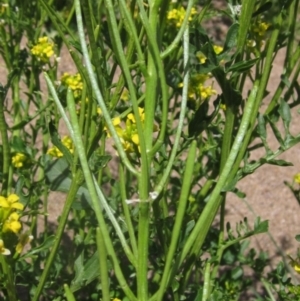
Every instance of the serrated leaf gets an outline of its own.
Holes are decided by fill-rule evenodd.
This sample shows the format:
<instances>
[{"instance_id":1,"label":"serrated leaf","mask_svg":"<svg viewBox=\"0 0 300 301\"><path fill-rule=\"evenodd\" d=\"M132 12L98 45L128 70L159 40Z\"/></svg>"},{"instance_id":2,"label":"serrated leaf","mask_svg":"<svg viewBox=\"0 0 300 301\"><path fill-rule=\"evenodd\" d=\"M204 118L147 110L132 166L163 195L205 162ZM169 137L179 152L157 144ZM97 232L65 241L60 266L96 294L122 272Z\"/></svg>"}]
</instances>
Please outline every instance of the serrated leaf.
<instances>
[{"instance_id":1,"label":"serrated leaf","mask_svg":"<svg viewBox=\"0 0 300 301\"><path fill-rule=\"evenodd\" d=\"M112 156L110 155L101 155L96 152L94 152L89 160L89 165L90 169L94 172L96 172L105 167L107 164L112 158Z\"/></svg>"},{"instance_id":2,"label":"serrated leaf","mask_svg":"<svg viewBox=\"0 0 300 301\"><path fill-rule=\"evenodd\" d=\"M264 233L268 231L268 220L266 220L262 222L258 221L260 220L258 219L255 221L254 234Z\"/></svg>"},{"instance_id":3,"label":"serrated leaf","mask_svg":"<svg viewBox=\"0 0 300 301\"><path fill-rule=\"evenodd\" d=\"M99 263L98 255L98 251L96 251L87 261L84 265L83 262L83 258L82 254L76 259L75 264L75 277L72 282L70 288L71 291L74 292L87 285L97 278L100 274Z\"/></svg>"}]
</instances>

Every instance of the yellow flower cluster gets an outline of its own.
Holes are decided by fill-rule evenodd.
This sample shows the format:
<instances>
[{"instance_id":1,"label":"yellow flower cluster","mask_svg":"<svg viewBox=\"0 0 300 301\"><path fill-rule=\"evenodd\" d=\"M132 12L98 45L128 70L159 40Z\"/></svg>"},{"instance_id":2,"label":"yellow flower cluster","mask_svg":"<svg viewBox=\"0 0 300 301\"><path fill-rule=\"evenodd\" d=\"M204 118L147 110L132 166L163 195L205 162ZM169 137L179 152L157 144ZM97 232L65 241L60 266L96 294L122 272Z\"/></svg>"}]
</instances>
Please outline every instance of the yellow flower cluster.
<instances>
[{"instance_id":1,"label":"yellow flower cluster","mask_svg":"<svg viewBox=\"0 0 300 301\"><path fill-rule=\"evenodd\" d=\"M34 46L31 48L31 52L35 57L36 55L37 59L44 63L48 63L50 60L51 56L55 55L54 54L54 44L48 41L48 37L42 37L38 39L38 43Z\"/></svg>"},{"instance_id":2,"label":"yellow flower cluster","mask_svg":"<svg viewBox=\"0 0 300 301\"><path fill-rule=\"evenodd\" d=\"M200 51L196 53L196 55L199 60L200 64L204 64L206 62L207 58L201 51ZM217 55L219 54L223 51L223 47L222 46L214 45L213 46L214 51Z\"/></svg>"},{"instance_id":3,"label":"yellow flower cluster","mask_svg":"<svg viewBox=\"0 0 300 301\"><path fill-rule=\"evenodd\" d=\"M72 155L74 152L74 146L72 140L69 136L64 136L61 141L62 143L70 152ZM54 147L49 148L47 152L50 156L59 158L63 157L63 154L56 146L52 146Z\"/></svg>"},{"instance_id":4,"label":"yellow flower cluster","mask_svg":"<svg viewBox=\"0 0 300 301\"><path fill-rule=\"evenodd\" d=\"M20 220L20 216L17 210L24 210L24 205L19 202L19 197L15 194L10 194L8 197L0 196L0 224L1 230L0 249L0 253L4 255L10 255L11 251L4 246L4 240L5 236L9 233L13 233L19 237L18 245L17 243L16 248L16 252L21 253L25 244L29 242L32 238L32 235L24 234L18 235L22 227Z\"/></svg>"},{"instance_id":5,"label":"yellow flower cluster","mask_svg":"<svg viewBox=\"0 0 300 301\"><path fill-rule=\"evenodd\" d=\"M186 12L185 8L181 7L182 8L176 9L175 8L168 12L167 17L167 21L168 19L169 23L177 27L178 28L180 28L182 24L185 17ZM196 14L197 14L197 10L194 8L192 8L191 13L188 20L191 21L193 16Z\"/></svg>"},{"instance_id":6,"label":"yellow flower cluster","mask_svg":"<svg viewBox=\"0 0 300 301\"><path fill-rule=\"evenodd\" d=\"M66 72L62 75L61 79L61 83L66 86L70 88L73 92L75 100L76 99L82 98L81 97L83 86L83 82L80 74L79 73L72 75L70 75L70 74Z\"/></svg>"},{"instance_id":7,"label":"yellow flower cluster","mask_svg":"<svg viewBox=\"0 0 300 301\"><path fill-rule=\"evenodd\" d=\"M205 100L211 96L217 94L216 90L213 89L211 85L205 86L205 81L210 78L211 78L211 74L197 74L192 76L191 76L188 89L188 99L191 101L196 101L200 98L201 103ZM182 87L182 84L180 84L179 87Z\"/></svg>"},{"instance_id":8,"label":"yellow flower cluster","mask_svg":"<svg viewBox=\"0 0 300 301\"><path fill-rule=\"evenodd\" d=\"M259 51L261 49L264 44L264 39L267 31L271 24L263 21L259 19L256 23L253 24L250 30L250 36L252 36L252 38L247 41L247 46L251 49L255 49L256 47Z\"/></svg>"},{"instance_id":9,"label":"yellow flower cluster","mask_svg":"<svg viewBox=\"0 0 300 301\"><path fill-rule=\"evenodd\" d=\"M128 153L132 153L138 151L136 150L140 151L139 142L139 137L137 132L136 121L134 116L135 115L131 113L127 115L125 123L125 128L121 127L121 118L117 117L113 119L113 124L115 127L117 133L122 143L124 150ZM144 109L139 107L139 115L142 122L143 123L145 118ZM110 136L109 132L108 131L108 136Z\"/></svg>"},{"instance_id":10,"label":"yellow flower cluster","mask_svg":"<svg viewBox=\"0 0 300 301\"><path fill-rule=\"evenodd\" d=\"M25 163L27 158L25 154L17 152L19 153L16 153L12 158L12 163L15 168L19 168L23 167L24 163Z\"/></svg>"}]
</instances>

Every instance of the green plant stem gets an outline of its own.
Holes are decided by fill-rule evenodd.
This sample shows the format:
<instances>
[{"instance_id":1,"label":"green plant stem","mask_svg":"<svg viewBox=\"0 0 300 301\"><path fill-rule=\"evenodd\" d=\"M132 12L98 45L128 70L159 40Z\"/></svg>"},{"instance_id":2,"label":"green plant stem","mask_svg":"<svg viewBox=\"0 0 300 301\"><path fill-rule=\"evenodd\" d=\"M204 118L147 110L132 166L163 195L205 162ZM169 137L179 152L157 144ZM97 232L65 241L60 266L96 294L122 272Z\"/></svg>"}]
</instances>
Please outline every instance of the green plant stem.
<instances>
[{"instance_id":1,"label":"green plant stem","mask_svg":"<svg viewBox=\"0 0 300 301\"><path fill-rule=\"evenodd\" d=\"M228 181L228 178L232 171L232 167L235 161L241 146L244 138L248 130L250 120L253 113L253 106L255 102L258 88L258 83L260 82L255 82L254 86L248 99L246 103L245 109L237 135L235 139L229 155L222 172L214 189L210 197L192 232L186 242L181 253L177 258L175 263L173 266L172 276L174 276L178 268L191 250L192 256L196 256L196 255L201 247L218 210L220 205L220 196L222 189Z\"/></svg>"},{"instance_id":2,"label":"green plant stem","mask_svg":"<svg viewBox=\"0 0 300 301\"><path fill-rule=\"evenodd\" d=\"M126 188L125 171L123 166L122 163L119 166L119 173L120 187L120 191L122 202L123 211L124 211L125 220L127 227L132 249L134 255L137 259L138 255L137 243L135 234L134 229L130 215L129 207L127 203L126 202L127 198L126 193Z\"/></svg>"},{"instance_id":3,"label":"green plant stem","mask_svg":"<svg viewBox=\"0 0 300 301\"><path fill-rule=\"evenodd\" d=\"M54 86L49 76L45 71L44 73L43 73L48 86L48 88L50 92L61 115L65 122L69 132L70 132L71 136L75 135L74 134L74 132L70 122L60 101L58 97Z\"/></svg>"},{"instance_id":4,"label":"green plant stem","mask_svg":"<svg viewBox=\"0 0 300 301\"><path fill-rule=\"evenodd\" d=\"M255 5L255 1L245 1L242 6L242 9L240 17L239 16L240 23L238 35L237 44L237 53L241 53L243 49L247 39L250 25L252 19L252 15Z\"/></svg>"},{"instance_id":5,"label":"green plant stem","mask_svg":"<svg viewBox=\"0 0 300 301\"><path fill-rule=\"evenodd\" d=\"M76 146L79 156L80 161L86 184L90 194L93 207L96 215L97 221L102 233L107 251L112 260L115 273L121 287L128 298L133 301L137 300L135 296L128 286L123 274L111 240L109 234L106 223L103 216L99 201L94 179L90 170L87 159L86 154L81 136L81 130L79 127L74 98L70 87L67 91L67 103L72 125L74 132L73 141Z\"/></svg>"},{"instance_id":6,"label":"green plant stem","mask_svg":"<svg viewBox=\"0 0 300 301\"><path fill-rule=\"evenodd\" d=\"M9 168L11 160L10 159L10 147L8 137L8 129L4 113L4 107L5 95L7 94L2 92L0 95L0 130L2 142L3 154L2 178L2 182L1 195L6 196L8 188L9 178Z\"/></svg>"},{"instance_id":7,"label":"green plant stem","mask_svg":"<svg viewBox=\"0 0 300 301\"><path fill-rule=\"evenodd\" d=\"M141 202L140 200L139 207L139 213L138 236L138 260L137 275L138 297L138 301L148 301L148 257L149 235L149 202Z\"/></svg>"},{"instance_id":8,"label":"green plant stem","mask_svg":"<svg viewBox=\"0 0 300 301\"><path fill-rule=\"evenodd\" d=\"M211 264L208 262L206 262L205 266L204 279L203 292L202 301L207 301L209 297L211 289Z\"/></svg>"},{"instance_id":9,"label":"green plant stem","mask_svg":"<svg viewBox=\"0 0 300 301\"><path fill-rule=\"evenodd\" d=\"M188 3L186 10L185 16L183 21L178 33L173 41L161 54L161 58L165 58L171 54L172 52L176 50L184 34L185 29L188 23L188 21L193 5L197 2L194 0L189 0ZM208 0L210 1L212 0Z\"/></svg>"},{"instance_id":10,"label":"green plant stem","mask_svg":"<svg viewBox=\"0 0 300 301\"><path fill-rule=\"evenodd\" d=\"M179 198L179 204L177 210L175 221L172 233L171 242L169 247L164 269L163 275L161 280L160 285L156 299L158 301L163 300L163 296L167 286L169 273L172 263L178 242L180 234L181 234L182 225L185 214L186 207L192 183L194 170L196 153L197 147L197 142L194 140L191 144L190 148L188 153L186 166L185 168L185 172L183 176L183 180L180 197Z\"/></svg>"},{"instance_id":11,"label":"green plant stem","mask_svg":"<svg viewBox=\"0 0 300 301\"><path fill-rule=\"evenodd\" d=\"M136 259L133 254L128 245L125 238L120 226L118 222L113 214L112 210L107 202L105 197L102 192L94 175L93 174L93 179L98 198L113 226L119 238L124 251L130 261L135 267L137 266Z\"/></svg>"},{"instance_id":12,"label":"green plant stem","mask_svg":"<svg viewBox=\"0 0 300 301\"><path fill-rule=\"evenodd\" d=\"M260 78L259 88L258 89L256 99L253 108L253 110L249 124L249 129L245 136L244 140L240 148L239 153L235 162L232 168L231 179L230 177L229 181L234 179L233 178L238 170L241 162L244 156L246 150L250 141L255 124L255 122L260 105L264 97L271 70L273 61L273 53L276 46L278 37L282 23L282 15L280 14L277 18L276 22L276 26L271 35L268 46L265 64L263 70L263 72Z\"/></svg>"},{"instance_id":13,"label":"green plant stem","mask_svg":"<svg viewBox=\"0 0 300 301\"><path fill-rule=\"evenodd\" d=\"M109 283L108 279L109 279L108 269L107 260L107 252L105 247L105 243L103 238L101 230L98 228L96 228L96 239L98 252L100 269L101 288L102 294L102 300L105 301L110 301Z\"/></svg>"},{"instance_id":14,"label":"green plant stem","mask_svg":"<svg viewBox=\"0 0 300 301\"><path fill-rule=\"evenodd\" d=\"M169 176L177 153L182 132L184 123L188 95L189 75L188 67L189 51L189 32L187 27L183 35L184 60L184 70L186 70L183 81L183 87L182 96L181 107L177 129L173 146L168 163L162 176L159 183L155 186L155 192L159 195L165 186L165 184Z\"/></svg>"},{"instance_id":15,"label":"green plant stem","mask_svg":"<svg viewBox=\"0 0 300 301\"><path fill-rule=\"evenodd\" d=\"M107 109L96 79L90 59L85 38L81 13L80 4L79 0L75 0L75 7L78 30L81 45L83 54L85 60L88 73L90 81L98 103L101 109L106 122L107 127L110 133L113 138L115 145L121 158L125 165L133 174L137 175L139 174L129 161L123 147L119 137L116 131L109 113ZM119 35L116 20L114 14L114 9L112 4L110 0L106 0L109 21L113 23L112 27L114 34L113 40L118 47L118 55L123 62L122 66L125 77L128 82L130 94L132 98L133 107L139 136L142 155L146 156L145 155L145 147L144 140L142 136L142 127L136 100L135 92L131 78L130 72L126 64L126 60L123 51L122 46Z\"/></svg>"},{"instance_id":16,"label":"green plant stem","mask_svg":"<svg viewBox=\"0 0 300 301\"><path fill-rule=\"evenodd\" d=\"M0 254L0 263L2 267L3 276L5 277L6 286L5 287L7 292L8 298L9 301L16 301L18 300L16 294L16 286L15 288L13 273L11 264L13 263L9 262L8 262L10 258L5 257L4 255Z\"/></svg>"},{"instance_id":17,"label":"green plant stem","mask_svg":"<svg viewBox=\"0 0 300 301\"><path fill-rule=\"evenodd\" d=\"M64 284L65 298L66 296L67 301L76 301L76 300L72 292L67 284Z\"/></svg>"},{"instance_id":18,"label":"green plant stem","mask_svg":"<svg viewBox=\"0 0 300 301\"><path fill-rule=\"evenodd\" d=\"M276 299L273 294L270 287L269 283L262 278L261 279L262 283L264 286L269 296L271 301L276 301Z\"/></svg>"},{"instance_id":19,"label":"green plant stem","mask_svg":"<svg viewBox=\"0 0 300 301\"><path fill-rule=\"evenodd\" d=\"M81 170L78 170L75 177L71 183L70 189L67 196L59 222L55 237L54 243L46 262L45 267L42 274L39 279L39 283L34 295L32 301L38 301L43 289L49 274L51 268L58 250L67 221L71 207L73 203L79 188L82 183L82 174Z\"/></svg>"},{"instance_id":20,"label":"green plant stem","mask_svg":"<svg viewBox=\"0 0 300 301\"><path fill-rule=\"evenodd\" d=\"M156 6L157 2L153 2L153 5L151 7L152 14L150 16L150 23L147 17L147 13L145 12L144 5L143 1L137 0L138 5L140 10L140 15L147 37L148 46L151 52L151 56L155 63L157 69L158 77L160 81L160 86L162 98L162 112L160 130L158 137L153 147L148 154L149 161L157 151L163 144L166 131L167 124L168 110L168 90L166 81L165 72L159 50L157 40L157 31L155 30L156 26L152 24L157 21L157 15L158 7ZM152 128L151 133L153 130L153 122L150 126L150 121L155 119L150 114L154 114L155 108L154 104L152 104L153 107L151 112L149 112L150 117L147 126ZM148 75L153 75L153 82L150 82L153 84L155 78L153 72L156 69L150 68ZM147 66L151 66L151 63ZM156 92L157 94L157 89L155 89ZM158 100L156 98L155 102Z\"/></svg>"}]
</instances>

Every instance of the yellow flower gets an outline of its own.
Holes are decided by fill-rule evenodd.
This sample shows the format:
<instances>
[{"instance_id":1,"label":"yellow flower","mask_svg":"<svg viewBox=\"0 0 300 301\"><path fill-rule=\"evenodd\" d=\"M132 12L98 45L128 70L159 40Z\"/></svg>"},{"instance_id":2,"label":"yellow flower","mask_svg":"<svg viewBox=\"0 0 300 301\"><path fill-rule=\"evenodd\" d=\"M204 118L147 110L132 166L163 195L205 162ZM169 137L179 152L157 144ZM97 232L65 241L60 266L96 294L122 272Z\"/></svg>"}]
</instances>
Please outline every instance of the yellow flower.
<instances>
[{"instance_id":1,"label":"yellow flower","mask_svg":"<svg viewBox=\"0 0 300 301\"><path fill-rule=\"evenodd\" d=\"M221 110L226 111L226 104L220 104L220 109L223 109Z\"/></svg>"},{"instance_id":2,"label":"yellow flower","mask_svg":"<svg viewBox=\"0 0 300 301\"><path fill-rule=\"evenodd\" d=\"M300 183L300 173L297 173L294 177L294 182L298 183L299 185Z\"/></svg>"},{"instance_id":3,"label":"yellow flower","mask_svg":"<svg viewBox=\"0 0 300 301\"><path fill-rule=\"evenodd\" d=\"M142 122L143 122L145 118L144 109L139 107L138 109L139 111L139 115ZM133 113L131 113L127 115L127 119L129 119L132 123L136 123L136 121Z\"/></svg>"},{"instance_id":4,"label":"yellow flower","mask_svg":"<svg viewBox=\"0 0 300 301\"><path fill-rule=\"evenodd\" d=\"M26 160L26 156L22 153L16 153L12 158L12 163L15 168L19 168L23 167L24 163Z\"/></svg>"},{"instance_id":5,"label":"yellow flower","mask_svg":"<svg viewBox=\"0 0 300 301\"><path fill-rule=\"evenodd\" d=\"M0 253L3 255L9 255L11 254L10 250L5 248L4 245L4 243L2 239L0 239Z\"/></svg>"},{"instance_id":6,"label":"yellow flower","mask_svg":"<svg viewBox=\"0 0 300 301\"><path fill-rule=\"evenodd\" d=\"M121 96L120 97L121 100L125 102L127 102L129 99L129 91L126 89L125 88L122 92Z\"/></svg>"},{"instance_id":7,"label":"yellow flower","mask_svg":"<svg viewBox=\"0 0 300 301\"><path fill-rule=\"evenodd\" d=\"M254 25L253 31L259 35L257 36L264 37L265 34L267 30L270 26L271 24L264 22L263 23L260 19L255 26Z\"/></svg>"},{"instance_id":8,"label":"yellow flower","mask_svg":"<svg viewBox=\"0 0 300 301\"><path fill-rule=\"evenodd\" d=\"M290 260L290 264L293 269L299 274L300 274L300 267L299 258L296 260L294 260L291 256L287 256L292 260Z\"/></svg>"},{"instance_id":9,"label":"yellow flower","mask_svg":"<svg viewBox=\"0 0 300 301\"><path fill-rule=\"evenodd\" d=\"M111 300L113 301L121 301L121 299L115 298L113 299Z\"/></svg>"},{"instance_id":10,"label":"yellow flower","mask_svg":"<svg viewBox=\"0 0 300 301\"><path fill-rule=\"evenodd\" d=\"M186 10L182 7L178 8L180 9L173 9L167 13L167 20L173 25L174 25L178 28L180 28L183 22L186 12ZM193 16L197 13L197 10L194 8L192 8L191 13L188 19L190 21L191 21Z\"/></svg>"},{"instance_id":11,"label":"yellow flower","mask_svg":"<svg viewBox=\"0 0 300 301\"><path fill-rule=\"evenodd\" d=\"M80 74L78 73L71 75L69 73L65 72L62 76L60 80L62 84L70 88L73 92L74 98L78 100L79 99L81 98L83 87L83 82Z\"/></svg>"},{"instance_id":12,"label":"yellow flower","mask_svg":"<svg viewBox=\"0 0 300 301\"><path fill-rule=\"evenodd\" d=\"M207 58L203 53L199 51L199 52L196 53L196 55L200 62L200 64L204 64L206 62Z\"/></svg>"},{"instance_id":13,"label":"yellow flower","mask_svg":"<svg viewBox=\"0 0 300 301\"><path fill-rule=\"evenodd\" d=\"M31 49L31 53L35 56L36 56L38 60L42 61L44 63L48 63L52 55L53 57L54 53L54 44L49 42L48 39L48 37L42 37L38 39L38 43L34 46Z\"/></svg>"},{"instance_id":14,"label":"yellow flower","mask_svg":"<svg viewBox=\"0 0 300 301\"><path fill-rule=\"evenodd\" d=\"M19 241L16 247L16 252L20 254L23 250L24 246L29 243L33 240L33 236L28 234L29 233L22 233L19 237Z\"/></svg>"},{"instance_id":15,"label":"yellow flower","mask_svg":"<svg viewBox=\"0 0 300 301\"><path fill-rule=\"evenodd\" d=\"M222 46L214 45L213 46L214 52L218 55L219 54L223 51L223 47Z\"/></svg>"},{"instance_id":16,"label":"yellow flower","mask_svg":"<svg viewBox=\"0 0 300 301\"><path fill-rule=\"evenodd\" d=\"M6 198L0 195L0 207L4 208L15 209L22 210L24 209L24 205L19 202L19 197L15 194L11 194Z\"/></svg>"},{"instance_id":17,"label":"yellow flower","mask_svg":"<svg viewBox=\"0 0 300 301\"><path fill-rule=\"evenodd\" d=\"M69 136L64 136L61 141L62 143L70 152L72 155L74 152L74 146L72 140ZM52 146L54 147L49 148L47 152L50 156L59 158L63 157L63 154L56 146Z\"/></svg>"},{"instance_id":18,"label":"yellow flower","mask_svg":"<svg viewBox=\"0 0 300 301\"><path fill-rule=\"evenodd\" d=\"M20 230L22 226L20 222L19 221L19 216L16 212L12 212L14 213L11 213L7 220L4 222L2 230L4 232L9 232L9 231L13 232L17 234Z\"/></svg>"}]
</instances>

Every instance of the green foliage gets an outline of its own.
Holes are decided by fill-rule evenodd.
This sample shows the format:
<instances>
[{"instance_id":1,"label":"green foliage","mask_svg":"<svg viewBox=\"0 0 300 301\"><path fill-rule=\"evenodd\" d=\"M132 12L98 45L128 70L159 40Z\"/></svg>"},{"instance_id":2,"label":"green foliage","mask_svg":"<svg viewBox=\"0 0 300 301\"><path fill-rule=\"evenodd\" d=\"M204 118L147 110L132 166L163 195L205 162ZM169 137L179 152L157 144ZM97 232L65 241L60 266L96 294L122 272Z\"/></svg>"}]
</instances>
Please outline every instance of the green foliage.
<instances>
[{"instance_id":1,"label":"green foliage","mask_svg":"<svg viewBox=\"0 0 300 301\"><path fill-rule=\"evenodd\" d=\"M12 301L21 300L123 300L138 301L183 300L207 301L216 300L296 300L300 294L298 285L294 284L286 264L281 263L274 269L267 271L270 260L267 253L249 247L249 237L268 233L268 222L257 218L251 227L246 217L233 228L225 219L227 192L233 192L242 199L246 195L236 187L239 181L263 165L291 166L289 162L277 157L300 142L300 133L291 135L292 109L299 105L299 46L296 42L298 1L244 1L241 7L237 1L224 2L221 9L215 9L211 1L132 1L44 1L6 0L0 7L0 55L8 74L7 82L0 85L0 174L1 186L0 209L0 276L1 298ZM287 48L284 69L279 85L271 91L266 90L272 70L272 62L282 47ZM207 22L219 15L230 23L227 33L217 39L210 34ZM60 211L56 221L48 208L50 202L55 203ZM74 74L65 69L66 50L71 54L68 63L78 71ZM268 144L268 135L273 135L280 146L274 150ZM286 183L300 203L298 185ZM265 154L253 161L252 152L260 148L265 149ZM298 257L290 262L297 273L300 266ZM262 290L255 291L258 284Z\"/></svg>"}]
</instances>

